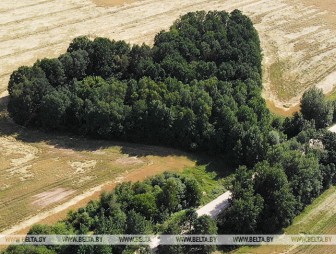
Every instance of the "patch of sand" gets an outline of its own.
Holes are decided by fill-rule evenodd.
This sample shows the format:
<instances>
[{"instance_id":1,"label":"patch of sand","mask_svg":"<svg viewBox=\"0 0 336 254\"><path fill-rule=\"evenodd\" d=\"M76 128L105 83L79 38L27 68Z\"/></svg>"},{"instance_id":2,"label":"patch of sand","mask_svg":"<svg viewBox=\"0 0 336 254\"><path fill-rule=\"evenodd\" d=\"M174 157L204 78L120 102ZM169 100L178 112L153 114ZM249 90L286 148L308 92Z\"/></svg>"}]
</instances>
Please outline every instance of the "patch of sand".
<instances>
[{"instance_id":1,"label":"patch of sand","mask_svg":"<svg viewBox=\"0 0 336 254\"><path fill-rule=\"evenodd\" d=\"M91 181L97 177L95 176L86 176L82 177L74 183L77 187L83 186L84 184L90 181Z\"/></svg>"},{"instance_id":2,"label":"patch of sand","mask_svg":"<svg viewBox=\"0 0 336 254\"><path fill-rule=\"evenodd\" d=\"M283 4L283 9L267 13L256 26L259 32L264 52L264 88L263 95L265 99L273 103L267 102L277 108L275 112L284 114L291 113L293 108L297 108L301 97L304 91L312 86L317 85L327 92L333 87L334 83L329 83L330 79L325 80L336 68L335 64L336 56L333 51L335 43L335 28L329 20L334 19L336 22L336 17L334 13L323 11L315 6L307 3L307 1L280 1L277 5ZM277 62L284 63L286 67L281 75L281 80L274 84L270 77L272 71L271 65ZM274 71L280 71L276 69Z\"/></svg>"},{"instance_id":3,"label":"patch of sand","mask_svg":"<svg viewBox=\"0 0 336 254\"><path fill-rule=\"evenodd\" d=\"M35 198L36 200L32 202L32 205L37 206L41 208L43 208L51 204L57 203L65 199L69 196L75 192L75 190L68 189L62 188L56 188L51 190L50 190L33 196L34 200Z\"/></svg>"},{"instance_id":4,"label":"patch of sand","mask_svg":"<svg viewBox=\"0 0 336 254\"><path fill-rule=\"evenodd\" d=\"M331 73L317 84L316 85L317 87L322 89L326 94L331 92L333 91L335 86L336 86L336 71L335 71Z\"/></svg>"},{"instance_id":5,"label":"patch of sand","mask_svg":"<svg viewBox=\"0 0 336 254\"><path fill-rule=\"evenodd\" d=\"M132 157L124 156L122 157L117 159L116 162L117 163L123 165L134 165L143 163L143 160L140 159L136 157Z\"/></svg>"},{"instance_id":6,"label":"patch of sand","mask_svg":"<svg viewBox=\"0 0 336 254\"><path fill-rule=\"evenodd\" d=\"M0 98L2 98L8 96L9 94L7 90L4 91L0 93Z\"/></svg>"},{"instance_id":7,"label":"patch of sand","mask_svg":"<svg viewBox=\"0 0 336 254\"><path fill-rule=\"evenodd\" d=\"M32 168L32 165L28 165L26 166L22 166L10 168L11 169L6 170L9 174L11 176L19 175L19 177L20 181L24 181L30 179L34 177L34 176L35 175L28 170Z\"/></svg>"},{"instance_id":8,"label":"patch of sand","mask_svg":"<svg viewBox=\"0 0 336 254\"><path fill-rule=\"evenodd\" d=\"M312 5L324 11L328 11L336 12L336 1L334 0L300 0L304 3Z\"/></svg>"}]
</instances>

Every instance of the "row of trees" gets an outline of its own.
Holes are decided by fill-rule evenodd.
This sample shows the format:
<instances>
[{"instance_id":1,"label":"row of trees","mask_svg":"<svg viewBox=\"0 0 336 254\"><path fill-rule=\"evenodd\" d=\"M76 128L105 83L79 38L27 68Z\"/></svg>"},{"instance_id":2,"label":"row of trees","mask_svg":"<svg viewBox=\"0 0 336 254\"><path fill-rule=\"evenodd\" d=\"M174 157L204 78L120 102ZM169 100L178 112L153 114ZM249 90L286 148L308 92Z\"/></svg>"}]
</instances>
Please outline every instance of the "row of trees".
<instances>
[{"instance_id":1,"label":"row of trees","mask_svg":"<svg viewBox=\"0 0 336 254\"><path fill-rule=\"evenodd\" d=\"M196 212L192 208L198 207L202 196L198 182L192 178L170 173L165 173L149 179L143 182L129 183L123 183L117 186L113 192L103 194L99 201L92 201L85 207L74 212L70 212L67 218L63 221L58 223L53 226L39 225L32 227L28 234L32 235L45 234L60 234L64 235L71 234L110 234L114 235L123 234L155 234L163 232L174 232L179 235L182 232L212 234L217 232L216 222L206 215L198 218ZM12 246L7 249L6 254L17 253L73 253L134 253L135 250L141 250L145 253L150 253L149 247L143 246L86 246L40 246L36 247L28 246ZM181 227L171 223L165 224L172 214L182 210L187 210L179 218L178 223ZM210 253L211 248L206 252L199 251L193 252L198 249L204 250L204 246L198 247L192 246L190 253ZM177 253L167 247L161 246L162 253Z\"/></svg>"},{"instance_id":2,"label":"row of trees","mask_svg":"<svg viewBox=\"0 0 336 254\"><path fill-rule=\"evenodd\" d=\"M251 165L261 160L264 156L272 138L269 112L261 95L261 51L258 35L250 20L237 10L229 14L225 12L202 12L190 13L177 20L169 31L157 34L153 47L135 45L131 46L122 41L111 41L105 38L97 38L92 41L85 37L80 37L73 40L65 54L56 59L44 59L35 63L33 67L21 67L11 75L9 86L10 100L8 110L14 121L22 125L54 130L69 131L82 135L87 135L107 139L118 139L137 142L174 146L194 151L204 150L220 154L229 154L237 165L241 163Z\"/></svg>"}]
</instances>

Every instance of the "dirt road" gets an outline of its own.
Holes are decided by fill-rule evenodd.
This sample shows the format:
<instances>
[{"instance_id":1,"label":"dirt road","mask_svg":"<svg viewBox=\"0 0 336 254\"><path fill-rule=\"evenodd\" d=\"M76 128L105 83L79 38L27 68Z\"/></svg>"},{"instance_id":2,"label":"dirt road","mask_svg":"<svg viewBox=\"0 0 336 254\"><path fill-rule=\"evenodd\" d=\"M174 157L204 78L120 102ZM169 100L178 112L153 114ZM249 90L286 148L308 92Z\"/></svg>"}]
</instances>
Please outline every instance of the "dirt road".
<instances>
[{"instance_id":1,"label":"dirt road","mask_svg":"<svg viewBox=\"0 0 336 254\"><path fill-rule=\"evenodd\" d=\"M210 202L204 206L198 209L197 212L198 216L207 215L211 216L213 218L217 217L218 214L229 206L229 200L231 196L231 192L229 190L214 200Z\"/></svg>"},{"instance_id":2,"label":"dirt road","mask_svg":"<svg viewBox=\"0 0 336 254\"><path fill-rule=\"evenodd\" d=\"M336 133L336 124L332 126L328 129L328 130L332 132Z\"/></svg>"},{"instance_id":3,"label":"dirt road","mask_svg":"<svg viewBox=\"0 0 336 254\"><path fill-rule=\"evenodd\" d=\"M241 10L252 18L260 35L264 52L265 82L264 97L277 107L287 110L296 104L305 88L315 84L323 89L326 93L331 91L336 82L336 59L335 36L336 22L335 5L333 1L297 0L238 0L148 0L140 1L132 0L126 1L127 5L122 5L123 0L57 0L28 0L14 3L10 0L2 0L0 4L0 58L2 63L0 67L0 92L6 89L7 84L10 73L19 66L32 64L37 58L54 57L65 51L70 41L78 35L103 36L118 40L122 39L132 43L152 43L154 35L161 30L169 27L175 19L186 12L200 10L225 10L230 11L237 8Z\"/></svg>"}]
</instances>

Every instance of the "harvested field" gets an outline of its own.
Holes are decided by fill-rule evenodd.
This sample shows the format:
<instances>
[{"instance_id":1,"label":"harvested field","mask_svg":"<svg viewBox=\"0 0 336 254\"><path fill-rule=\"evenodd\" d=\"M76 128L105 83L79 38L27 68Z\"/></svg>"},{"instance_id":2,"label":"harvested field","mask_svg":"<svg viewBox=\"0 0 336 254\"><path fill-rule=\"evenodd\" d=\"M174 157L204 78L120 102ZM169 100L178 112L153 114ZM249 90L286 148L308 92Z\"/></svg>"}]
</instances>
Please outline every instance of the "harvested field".
<instances>
[{"instance_id":1,"label":"harvested field","mask_svg":"<svg viewBox=\"0 0 336 254\"><path fill-rule=\"evenodd\" d=\"M99 197L100 193L105 190L111 190L118 183L128 180L138 181L165 171L176 171L195 166L195 161L191 155L173 149L142 145L93 140L63 135L55 135L27 129L16 125L8 117L5 111L0 111L0 115L4 115L0 120L0 231L7 229L12 233L30 226L50 216L58 216L57 212L65 215L70 208L82 206L90 199Z\"/></svg>"},{"instance_id":2,"label":"harvested field","mask_svg":"<svg viewBox=\"0 0 336 254\"><path fill-rule=\"evenodd\" d=\"M126 4L127 4L137 1L135 0L93 0L93 1L97 6L102 7L108 7L121 5Z\"/></svg>"},{"instance_id":3,"label":"harvested field","mask_svg":"<svg viewBox=\"0 0 336 254\"><path fill-rule=\"evenodd\" d=\"M138 157L130 157L126 156L121 158L120 158L116 160L116 162L122 165L129 165L140 164L144 162L142 160L137 158Z\"/></svg>"},{"instance_id":4,"label":"harvested field","mask_svg":"<svg viewBox=\"0 0 336 254\"><path fill-rule=\"evenodd\" d=\"M65 51L70 41L78 35L103 36L118 40L122 39L132 43L152 43L154 35L162 29L167 29L177 17L189 11L202 10L225 10L230 11L237 8L241 10L252 18L260 35L264 53L264 77L265 83L264 96L273 110L278 113L289 114L295 109L304 90L313 85L320 87L327 93L332 90L336 82L336 50L335 46L336 14L335 1L331 0L320 1L316 0L245 0L241 1L231 0L186 0L182 1L154 0L145 0L141 1L131 0L58 0L31 0L15 3L9 0L5 0L0 2L0 57L2 64L0 68L0 91L5 90L10 73L19 66L32 64L37 58L54 57Z\"/></svg>"},{"instance_id":5,"label":"harvested field","mask_svg":"<svg viewBox=\"0 0 336 254\"><path fill-rule=\"evenodd\" d=\"M281 0L277 1L267 0L186 0L182 1L170 0L109 0L32 0L18 1L2 0L0 7L0 103L0 231L24 219L25 221L11 231L20 230L29 225L25 219L32 216L30 222L35 223L43 219L47 221L50 216L64 215L68 209L82 205L93 197L97 197L102 190L114 188L116 182L127 180L141 180L148 176L167 170L178 170L196 164L190 155L171 149L139 145L123 144L83 139L74 137L47 134L37 131L27 130L12 123L5 110L7 98L5 92L10 74L21 65L30 65L40 58L57 56L65 51L70 41L75 37L83 35L108 37L117 40L125 40L130 43L153 43L154 35L163 29L167 29L175 19L189 11L218 9L230 11L237 8L251 17L260 35L264 54L264 96L273 111L282 114L291 114L297 107L300 96L306 88L316 84L328 94L336 84L336 51L335 47L336 7L333 0ZM63 193L59 199L53 198L55 193Z\"/></svg>"}]
</instances>

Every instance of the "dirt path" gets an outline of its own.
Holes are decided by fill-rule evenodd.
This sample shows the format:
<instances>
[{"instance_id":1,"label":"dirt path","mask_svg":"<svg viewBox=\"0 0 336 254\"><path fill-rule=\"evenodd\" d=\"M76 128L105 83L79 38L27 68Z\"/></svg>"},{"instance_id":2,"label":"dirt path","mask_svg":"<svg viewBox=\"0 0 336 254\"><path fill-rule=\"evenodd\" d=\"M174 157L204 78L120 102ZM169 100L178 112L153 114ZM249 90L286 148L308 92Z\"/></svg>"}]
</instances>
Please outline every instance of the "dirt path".
<instances>
[{"instance_id":1,"label":"dirt path","mask_svg":"<svg viewBox=\"0 0 336 254\"><path fill-rule=\"evenodd\" d=\"M11 0L2 0L0 4L0 58L2 63L0 67L0 91L5 91L10 73L20 66L32 64L36 59L46 57L54 57L65 51L70 41L75 37L80 35L103 36L118 40L122 39L132 43L152 43L154 35L161 30L169 27L175 19L186 12L200 10L225 10L230 11L237 8L241 10L252 18L260 35L264 53L264 75L265 83L264 96L268 103L274 110L291 112L291 108L295 107L299 100L300 96L307 87L314 85L321 87L327 93L332 90L336 82L336 52L335 43L336 17L334 0L321 1L309 0L281 0L277 1L269 0L186 0L182 1L174 0L93 0L47 0L27 1L15 3Z\"/></svg>"},{"instance_id":2,"label":"dirt path","mask_svg":"<svg viewBox=\"0 0 336 254\"><path fill-rule=\"evenodd\" d=\"M229 206L229 200L231 196L231 192L229 191L228 191L223 194L219 196L219 197L200 208L197 211L198 216L207 215L211 216L213 218L217 217L218 214Z\"/></svg>"},{"instance_id":3,"label":"dirt path","mask_svg":"<svg viewBox=\"0 0 336 254\"><path fill-rule=\"evenodd\" d=\"M336 133L336 124L332 126L328 129L328 130L332 132Z\"/></svg>"},{"instance_id":4,"label":"dirt path","mask_svg":"<svg viewBox=\"0 0 336 254\"><path fill-rule=\"evenodd\" d=\"M196 211L198 216L207 215L211 216L213 218L217 217L218 214L222 211L228 207L229 203L228 201L231 195L231 191L228 191L223 194L219 196L219 197L200 208ZM150 245L151 250L156 250L160 243L160 237L155 237L152 241Z\"/></svg>"}]
</instances>

